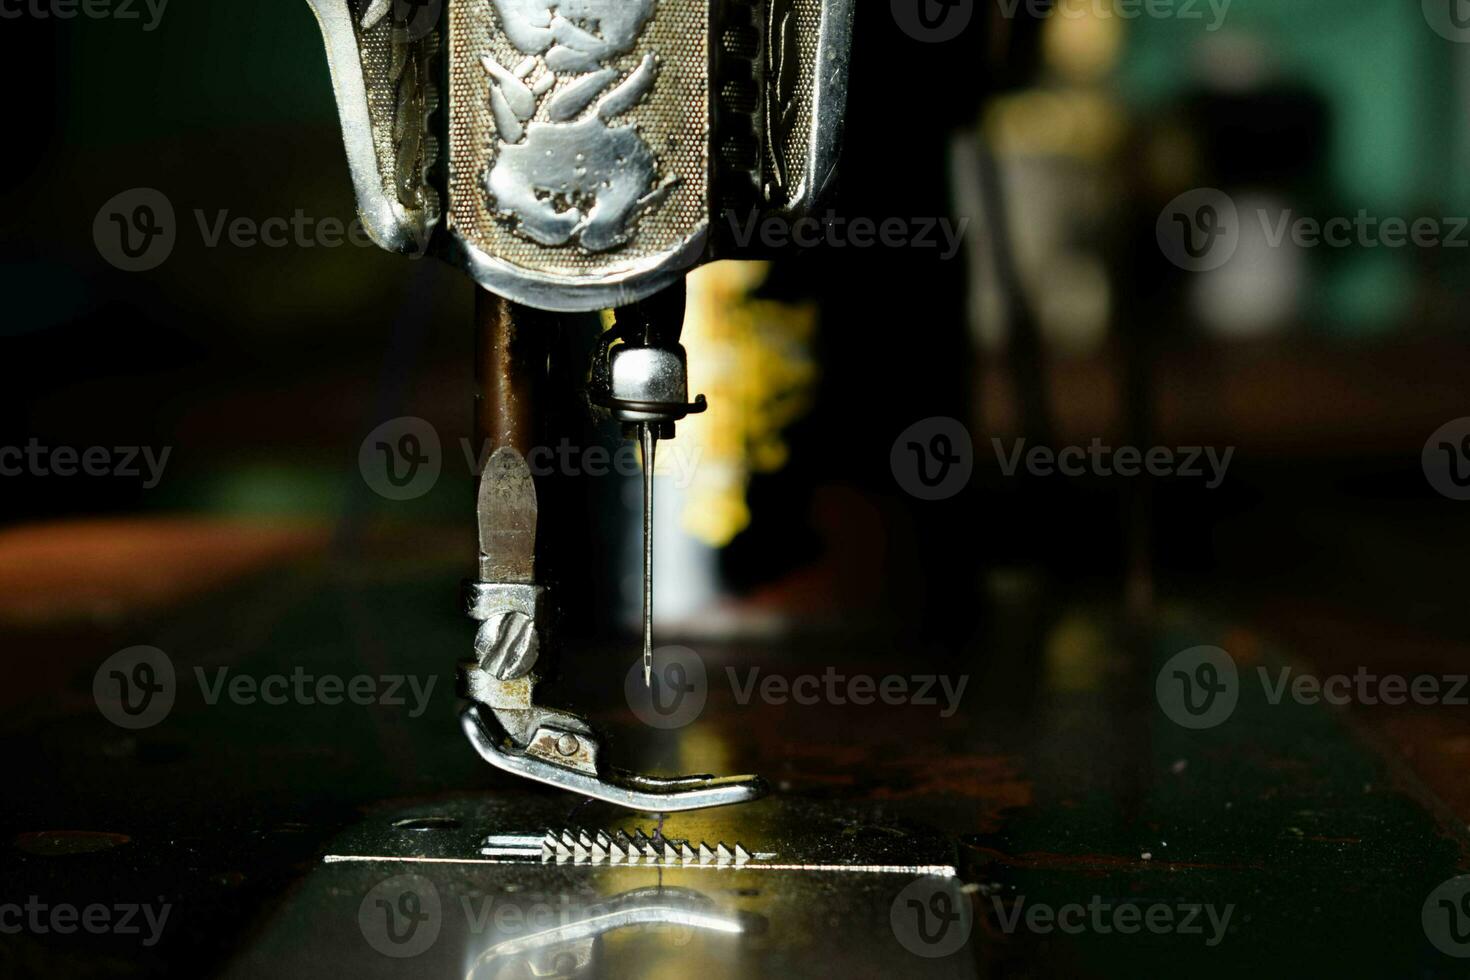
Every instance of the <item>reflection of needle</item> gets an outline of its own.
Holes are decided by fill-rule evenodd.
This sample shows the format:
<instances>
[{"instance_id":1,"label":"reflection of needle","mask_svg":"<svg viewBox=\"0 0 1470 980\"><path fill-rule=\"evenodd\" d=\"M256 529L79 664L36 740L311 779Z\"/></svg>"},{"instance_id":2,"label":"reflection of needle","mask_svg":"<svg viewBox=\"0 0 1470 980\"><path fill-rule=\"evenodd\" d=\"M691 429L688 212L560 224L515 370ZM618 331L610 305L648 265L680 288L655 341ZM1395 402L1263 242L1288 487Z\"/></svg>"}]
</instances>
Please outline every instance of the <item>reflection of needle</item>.
<instances>
[{"instance_id":1,"label":"reflection of needle","mask_svg":"<svg viewBox=\"0 0 1470 980\"><path fill-rule=\"evenodd\" d=\"M652 538L653 477L656 439L651 423L643 423L639 425L644 467L643 524L643 669L645 686L651 688L652 648Z\"/></svg>"}]
</instances>

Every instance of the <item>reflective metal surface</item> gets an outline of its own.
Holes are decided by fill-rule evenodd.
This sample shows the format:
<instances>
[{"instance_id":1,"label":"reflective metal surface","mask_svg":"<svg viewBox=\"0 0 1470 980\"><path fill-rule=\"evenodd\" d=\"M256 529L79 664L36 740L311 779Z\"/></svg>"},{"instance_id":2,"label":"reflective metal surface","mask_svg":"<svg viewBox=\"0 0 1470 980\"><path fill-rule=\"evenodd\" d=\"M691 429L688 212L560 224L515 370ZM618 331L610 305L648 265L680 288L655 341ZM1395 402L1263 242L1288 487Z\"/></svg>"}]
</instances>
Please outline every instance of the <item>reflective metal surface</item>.
<instances>
[{"instance_id":1,"label":"reflective metal surface","mask_svg":"<svg viewBox=\"0 0 1470 980\"><path fill-rule=\"evenodd\" d=\"M309 0L323 30L358 207L374 239L390 250L418 253L429 247L495 293L530 306L563 312L612 308L643 299L674 283L698 263L747 251L722 230L728 219L802 214L812 209L835 169L845 109L854 0L584 0L555 4L539 0L459 0L421 5L362 0Z\"/></svg>"},{"instance_id":2,"label":"reflective metal surface","mask_svg":"<svg viewBox=\"0 0 1470 980\"><path fill-rule=\"evenodd\" d=\"M438 108L438 92L431 79L432 65L440 43L435 21L405 21L392 3L352 3L347 0L307 0L318 20L325 41L351 177L364 227L375 242L389 251L422 255L440 221L441 200L428 175L438 158L439 142L431 131L431 118Z\"/></svg>"},{"instance_id":3,"label":"reflective metal surface","mask_svg":"<svg viewBox=\"0 0 1470 980\"><path fill-rule=\"evenodd\" d=\"M374 815L334 841L329 854L263 928L256 943L233 962L227 975L296 975L325 966L354 975L387 976L410 968L416 976L506 977L539 976L975 976L974 964L964 956L925 960L912 954L893 934L889 923L895 898L916 881L951 890L953 844L931 831L911 827L909 834L854 822L838 808L772 800L730 813L735 819L717 822L747 835L763 835L774 852L684 865L647 863L595 864L567 858L482 857L477 827L511 827L518 821L565 814L551 801L459 797ZM664 822L707 836L716 821L692 814ZM513 845L520 837L504 833L497 838Z\"/></svg>"},{"instance_id":4,"label":"reflective metal surface","mask_svg":"<svg viewBox=\"0 0 1470 980\"><path fill-rule=\"evenodd\" d=\"M591 854L598 833L623 841L624 866L712 873L798 871L832 874L881 874L953 877L956 873L954 841L932 828L906 820L894 825L873 822L843 808L802 800L771 798L737 809L667 814L660 820L635 818L606 806L583 807L570 827L565 800L527 795L508 799L503 796L461 796L383 812L357 825L329 846L324 863L420 863L511 864L584 868L588 873L619 863ZM566 849L542 850L549 829L558 836L572 835ZM586 834L586 854L578 856L575 840ZM627 860L630 846L641 854L636 860ZM685 857L681 844L689 844L693 857ZM712 853L702 861L699 843Z\"/></svg>"},{"instance_id":5,"label":"reflective metal surface","mask_svg":"<svg viewBox=\"0 0 1470 980\"><path fill-rule=\"evenodd\" d=\"M483 470L478 493L479 579L465 584L467 614L479 623L474 643L475 658L460 664L460 690L471 702L460 714L461 727L475 752L493 767L535 781L633 809L667 812L744 803L765 795L767 784L757 776L690 775L666 779L613 767L604 756L605 738L580 716L536 702L537 685L547 670L536 670L549 646L544 640L551 627L551 605L545 588L536 583L535 556L538 504L529 465L517 450L502 446L494 452ZM651 656L651 619L645 618L645 657ZM645 578L645 590L651 589L651 578Z\"/></svg>"}]
</instances>

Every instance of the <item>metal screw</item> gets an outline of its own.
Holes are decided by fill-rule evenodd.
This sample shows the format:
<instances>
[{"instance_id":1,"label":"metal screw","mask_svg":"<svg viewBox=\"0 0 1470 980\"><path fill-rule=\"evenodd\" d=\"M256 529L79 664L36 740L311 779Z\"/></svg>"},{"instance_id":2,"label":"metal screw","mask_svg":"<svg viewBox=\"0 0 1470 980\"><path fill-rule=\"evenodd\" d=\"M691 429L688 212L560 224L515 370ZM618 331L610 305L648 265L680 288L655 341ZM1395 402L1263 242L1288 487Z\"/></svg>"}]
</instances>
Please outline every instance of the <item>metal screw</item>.
<instances>
[{"instance_id":1,"label":"metal screw","mask_svg":"<svg viewBox=\"0 0 1470 980\"><path fill-rule=\"evenodd\" d=\"M558 751L565 756L571 756L577 753L580 748L580 743L577 737L569 733L564 733L559 738L556 745Z\"/></svg>"},{"instance_id":2,"label":"metal screw","mask_svg":"<svg viewBox=\"0 0 1470 980\"><path fill-rule=\"evenodd\" d=\"M511 680L526 675L535 664L540 648L534 621L527 614L517 611L507 611L489 619L482 624L475 637L475 651L483 670L502 680Z\"/></svg>"}]
</instances>

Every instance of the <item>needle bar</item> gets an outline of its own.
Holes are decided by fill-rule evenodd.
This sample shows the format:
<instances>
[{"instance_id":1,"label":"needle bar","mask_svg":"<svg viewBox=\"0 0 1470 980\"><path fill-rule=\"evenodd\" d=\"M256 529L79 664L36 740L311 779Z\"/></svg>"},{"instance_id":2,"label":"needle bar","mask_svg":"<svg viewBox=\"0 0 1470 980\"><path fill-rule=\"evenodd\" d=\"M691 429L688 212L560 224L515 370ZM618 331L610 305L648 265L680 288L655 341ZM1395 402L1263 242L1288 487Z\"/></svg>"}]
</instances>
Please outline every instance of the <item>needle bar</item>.
<instances>
[{"instance_id":1,"label":"needle bar","mask_svg":"<svg viewBox=\"0 0 1470 980\"><path fill-rule=\"evenodd\" d=\"M651 687L652 654L653 526L652 514L653 504L653 483L656 437L653 427L650 423L643 423L639 426L644 466L643 521L643 668L645 685Z\"/></svg>"}]
</instances>

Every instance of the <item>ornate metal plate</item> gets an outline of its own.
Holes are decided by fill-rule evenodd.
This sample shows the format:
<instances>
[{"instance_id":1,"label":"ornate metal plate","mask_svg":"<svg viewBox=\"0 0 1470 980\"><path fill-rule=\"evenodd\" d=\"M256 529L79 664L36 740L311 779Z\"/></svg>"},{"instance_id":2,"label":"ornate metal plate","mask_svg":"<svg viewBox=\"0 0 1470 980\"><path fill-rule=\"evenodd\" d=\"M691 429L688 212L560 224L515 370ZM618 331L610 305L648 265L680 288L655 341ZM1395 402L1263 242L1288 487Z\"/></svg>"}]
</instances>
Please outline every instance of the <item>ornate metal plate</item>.
<instances>
[{"instance_id":1,"label":"ornate metal plate","mask_svg":"<svg viewBox=\"0 0 1470 980\"><path fill-rule=\"evenodd\" d=\"M429 246L467 271L484 287L528 305L557 310L586 310L622 305L660 290L703 260L732 253L725 218L807 210L833 170L844 105L852 0L446 0L308 0L320 19L327 44L359 206L369 230L384 248L412 252Z\"/></svg>"},{"instance_id":2,"label":"ornate metal plate","mask_svg":"<svg viewBox=\"0 0 1470 980\"><path fill-rule=\"evenodd\" d=\"M669 0L458 0L449 9L449 185L447 227L477 279L498 291L517 290L544 304L555 294L581 288L615 297L620 284L677 277L703 254L710 212L708 3Z\"/></svg>"}]
</instances>

